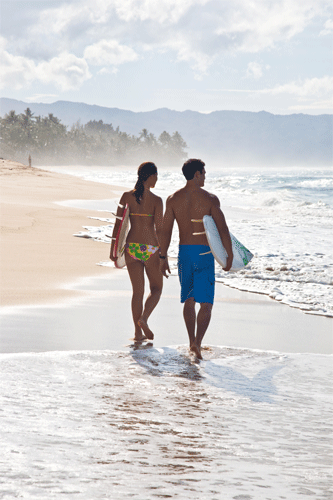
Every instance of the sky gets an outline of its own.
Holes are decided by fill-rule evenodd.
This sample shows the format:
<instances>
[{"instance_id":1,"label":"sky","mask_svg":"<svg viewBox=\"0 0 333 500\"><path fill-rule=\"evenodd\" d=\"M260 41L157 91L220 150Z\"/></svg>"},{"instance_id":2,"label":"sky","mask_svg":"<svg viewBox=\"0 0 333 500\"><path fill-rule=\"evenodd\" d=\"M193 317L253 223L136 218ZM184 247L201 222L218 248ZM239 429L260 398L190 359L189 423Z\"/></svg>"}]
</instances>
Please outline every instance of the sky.
<instances>
[{"instance_id":1,"label":"sky","mask_svg":"<svg viewBox=\"0 0 333 500\"><path fill-rule=\"evenodd\" d=\"M333 87L332 58L333 17L331 0L47 0L0 0L0 96L31 102L52 102L63 100L138 111L148 111L160 108L167 108L180 111L191 110L207 113L218 110L266 111L276 114L290 114L297 113L316 114L333 113L332 91Z\"/></svg>"}]
</instances>

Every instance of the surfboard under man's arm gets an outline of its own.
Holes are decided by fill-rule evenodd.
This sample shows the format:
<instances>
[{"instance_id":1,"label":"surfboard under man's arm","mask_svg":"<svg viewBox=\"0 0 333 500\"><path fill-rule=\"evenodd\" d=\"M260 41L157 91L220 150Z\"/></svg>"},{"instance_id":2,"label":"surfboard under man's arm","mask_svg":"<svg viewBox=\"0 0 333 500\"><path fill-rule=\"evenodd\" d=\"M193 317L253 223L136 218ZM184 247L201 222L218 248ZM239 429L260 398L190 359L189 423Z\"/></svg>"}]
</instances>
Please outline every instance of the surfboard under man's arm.
<instances>
[{"instance_id":1,"label":"surfboard under man's arm","mask_svg":"<svg viewBox=\"0 0 333 500\"><path fill-rule=\"evenodd\" d=\"M232 266L233 256L232 245L229 230L223 213L220 207L220 203L219 199L215 196L213 196L213 203L211 209L211 214L217 227L222 243L228 255L226 267L222 269L225 271L229 271Z\"/></svg>"}]
</instances>

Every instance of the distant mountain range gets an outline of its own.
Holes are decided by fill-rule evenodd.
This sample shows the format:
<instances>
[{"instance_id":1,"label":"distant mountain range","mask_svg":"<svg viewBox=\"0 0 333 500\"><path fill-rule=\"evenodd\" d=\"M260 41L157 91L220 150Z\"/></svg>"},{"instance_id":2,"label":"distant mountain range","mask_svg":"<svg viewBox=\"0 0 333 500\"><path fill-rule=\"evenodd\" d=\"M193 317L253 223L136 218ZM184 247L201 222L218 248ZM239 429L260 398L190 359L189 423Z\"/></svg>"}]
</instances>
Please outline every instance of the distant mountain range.
<instances>
[{"instance_id":1,"label":"distant mountain range","mask_svg":"<svg viewBox=\"0 0 333 500\"><path fill-rule=\"evenodd\" d=\"M47 116L50 112L64 123L69 126L79 121L84 124L91 120L101 120L105 123L112 124L114 128L119 127L121 131L137 135L144 128L158 137L164 130L170 133L178 131L188 144L188 156L200 158L205 161L224 166L232 164L238 165L315 166L332 164L332 133L333 115L307 115L303 114L275 115L264 111L258 112L232 111L217 111L206 114L188 110L181 112L164 108L146 112L138 112L65 101L58 101L52 104L36 103L29 103L7 98L0 98L0 116L4 117L11 110L21 114L28 106L35 115Z\"/></svg>"}]
</instances>

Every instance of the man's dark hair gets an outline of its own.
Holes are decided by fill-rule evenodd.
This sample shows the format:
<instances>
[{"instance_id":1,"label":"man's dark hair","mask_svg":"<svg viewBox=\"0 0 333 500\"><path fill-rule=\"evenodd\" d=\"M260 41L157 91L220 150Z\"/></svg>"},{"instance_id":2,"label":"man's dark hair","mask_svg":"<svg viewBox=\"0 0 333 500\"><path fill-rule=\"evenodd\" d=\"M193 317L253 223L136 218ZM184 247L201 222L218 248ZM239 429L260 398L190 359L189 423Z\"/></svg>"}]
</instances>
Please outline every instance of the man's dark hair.
<instances>
[{"instance_id":1,"label":"man's dark hair","mask_svg":"<svg viewBox=\"0 0 333 500\"><path fill-rule=\"evenodd\" d=\"M196 172L200 171L201 174L205 165L205 164L202 160L198 159L188 159L184 164L182 168L182 171L184 175L187 180L191 180L193 179Z\"/></svg>"}]
</instances>

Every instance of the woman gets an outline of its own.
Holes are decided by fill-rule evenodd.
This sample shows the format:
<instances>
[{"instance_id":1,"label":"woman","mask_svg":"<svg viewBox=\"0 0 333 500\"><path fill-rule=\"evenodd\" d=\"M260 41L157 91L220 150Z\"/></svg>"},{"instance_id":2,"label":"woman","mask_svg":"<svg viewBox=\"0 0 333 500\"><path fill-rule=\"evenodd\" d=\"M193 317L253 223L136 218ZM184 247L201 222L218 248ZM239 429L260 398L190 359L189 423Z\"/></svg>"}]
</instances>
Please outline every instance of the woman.
<instances>
[{"instance_id":1,"label":"woman","mask_svg":"<svg viewBox=\"0 0 333 500\"><path fill-rule=\"evenodd\" d=\"M138 179L133 190L123 193L119 203L123 207L128 203L130 214L130 229L126 240L125 251L126 264L133 290L132 303L132 314L135 327L135 340L153 339L154 335L148 326L148 318L158 303L162 292L163 278L159 263L159 238L162 229L163 209L162 199L149 191L157 183L157 169L154 163L146 162L140 165L138 169ZM144 272L146 272L150 286L150 292L143 309L144 285ZM111 245L110 260L117 261L113 254L115 240L113 239ZM114 228L112 237L116 236L120 222L117 218ZM123 209L118 207L117 215L122 216Z\"/></svg>"}]
</instances>

